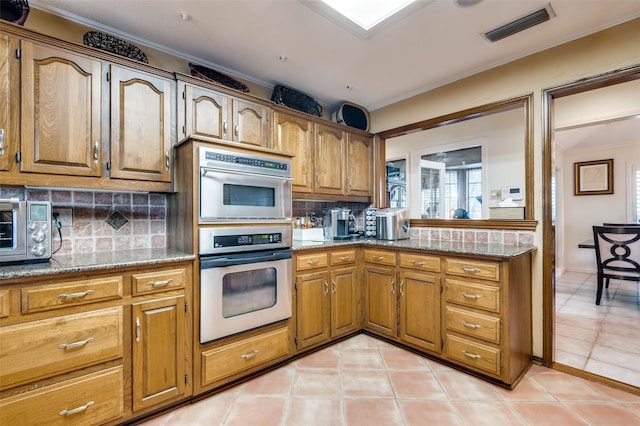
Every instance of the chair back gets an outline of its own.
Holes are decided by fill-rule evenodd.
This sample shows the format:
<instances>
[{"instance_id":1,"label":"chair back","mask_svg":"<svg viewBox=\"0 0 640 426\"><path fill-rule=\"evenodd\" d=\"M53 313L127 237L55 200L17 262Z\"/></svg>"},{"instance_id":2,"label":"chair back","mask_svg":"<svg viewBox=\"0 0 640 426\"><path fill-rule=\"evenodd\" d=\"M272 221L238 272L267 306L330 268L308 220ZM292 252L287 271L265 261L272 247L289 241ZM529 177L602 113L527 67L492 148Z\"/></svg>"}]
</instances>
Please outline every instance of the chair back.
<instances>
[{"instance_id":1,"label":"chair back","mask_svg":"<svg viewBox=\"0 0 640 426\"><path fill-rule=\"evenodd\" d=\"M598 272L606 277L633 280L640 280L640 227L636 226L593 226L593 232L597 262Z\"/></svg>"},{"instance_id":2,"label":"chair back","mask_svg":"<svg viewBox=\"0 0 640 426\"><path fill-rule=\"evenodd\" d=\"M632 227L636 226L640 227L640 224L636 223L620 224L622 223L603 223L603 226L608 227Z\"/></svg>"}]
</instances>

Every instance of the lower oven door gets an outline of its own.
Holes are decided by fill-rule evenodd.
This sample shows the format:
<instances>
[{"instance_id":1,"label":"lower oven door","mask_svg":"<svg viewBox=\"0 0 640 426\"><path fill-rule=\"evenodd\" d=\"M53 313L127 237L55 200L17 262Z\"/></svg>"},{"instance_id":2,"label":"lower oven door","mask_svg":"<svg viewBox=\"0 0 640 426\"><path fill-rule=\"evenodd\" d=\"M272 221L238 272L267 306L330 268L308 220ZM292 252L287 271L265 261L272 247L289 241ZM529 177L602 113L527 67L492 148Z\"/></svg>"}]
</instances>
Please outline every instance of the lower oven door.
<instances>
[{"instance_id":1,"label":"lower oven door","mask_svg":"<svg viewBox=\"0 0 640 426\"><path fill-rule=\"evenodd\" d=\"M292 311L291 271L292 253L290 249L254 252L216 256L200 257L200 342L204 343L227 336L290 318Z\"/></svg>"}]
</instances>

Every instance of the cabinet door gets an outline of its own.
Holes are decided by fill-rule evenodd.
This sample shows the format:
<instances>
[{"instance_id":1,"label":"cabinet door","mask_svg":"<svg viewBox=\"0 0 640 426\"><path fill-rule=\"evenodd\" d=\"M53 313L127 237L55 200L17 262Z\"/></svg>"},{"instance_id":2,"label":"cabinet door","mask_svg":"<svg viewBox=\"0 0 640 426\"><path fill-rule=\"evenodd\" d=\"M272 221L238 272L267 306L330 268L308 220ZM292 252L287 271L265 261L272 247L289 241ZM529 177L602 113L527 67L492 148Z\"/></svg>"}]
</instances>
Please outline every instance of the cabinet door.
<instances>
[{"instance_id":1,"label":"cabinet door","mask_svg":"<svg viewBox=\"0 0 640 426\"><path fill-rule=\"evenodd\" d=\"M400 338L407 342L437 353L441 353L441 328L440 277L408 271L401 271L399 287L400 299Z\"/></svg>"},{"instance_id":2,"label":"cabinet door","mask_svg":"<svg viewBox=\"0 0 640 426\"><path fill-rule=\"evenodd\" d=\"M184 395L186 386L185 345L185 328L184 295L157 300L137 303L132 304L133 386L133 410L139 410Z\"/></svg>"},{"instance_id":3,"label":"cabinet door","mask_svg":"<svg viewBox=\"0 0 640 426\"><path fill-rule=\"evenodd\" d=\"M274 115L274 148L279 151L286 152L296 155L291 160L293 184L292 189L294 192L313 193L314 166L313 157L313 123L307 120L282 113L276 112Z\"/></svg>"},{"instance_id":4,"label":"cabinet door","mask_svg":"<svg viewBox=\"0 0 640 426\"><path fill-rule=\"evenodd\" d=\"M10 104L12 92L11 88L10 71L10 51L9 38L5 35L0 35L0 57L7 59L0 61L0 171L9 171L9 136L13 137L13 133L17 130L11 125Z\"/></svg>"},{"instance_id":5,"label":"cabinet door","mask_svg":"<svg viewBox=\"0 0 640 426\"><path fill-rule=\"evenodd\" d=\"M356 266L344 268L331 271L331 337L335 337L358 330L360 325L358 321L359 299L359 285L356 274Z\"/></svg>"},{"instance_id":6,"label":"cabinet door","mask_svg":"<svg viewBox=\"0 0 640 426\"><path fill-rule=\"evenodd\" d=\"M375 332L394 337L396 337L397 331L397 307L395 275L395 269L391 268L384 268L367 265L364 269L365 313L365 328Z\"/></svg>"},{"instance_id":7,"label":"cabinet door","mask_svg":"<svg viewBox=\"0 0 640 426\"><path fill-rule=\"evenodd\" d=\"M110 177L115 178L169 182L171 181L172 136L171 131L171 110L173 94L173 84L170 80L144 73L115 66L111 66L111 154Z\"/></svg>"},{"instance_id":8,"label":"cabinet door","mask_svg":"<svg viewBox=\"0 0 640 426\"><path fill-rule=\"evenodd\" d=\"M347 180L346 191L347 195L357 195L370 197L372 194L373 144L371 138L365 138L357 135L349 134L347 148L347 168L346 166Z\"/></svg>"},{"instance_id":9,"label":"cabinet door","mask_svg":"<svg viewBox=\"0 0 640 426\"><path fill-rule=\"evenodd\" d=\"M324 271L296 276L296 316L297 322L296 327L297 335L296 344L298 349L322 342L330 338L329 317L329 288L328 273Z\"/></svg>"},{"instance_id":10,"label":"cabinet door","mask_svg":"<svg viewBox=\"0 0 640 426\"><path fill-rule=\"evenodd\" d=\"M316 124L315 151L315 192L325 194L344 194L345 178L344 179L345 165L345 133L330 127Z\"/></svg>"},{"instance_id":11,"label":"cabinet door","mask_svg":"<svg viewBox=\"0 0 640 426\"><path fill-rule=\"evenodd\" d=\"M21 92L21 148L22 154L21 171L32 172L81 176L101 176L101 62L59 49L22 41Z\"/></svg>"},{"instance_id":12,"label":"cabinet door","mask_svg":"<svg viewBox=\"0 0 640 426\"><path fill-rule=\"evenodd\" d=\"M271 112L269 108L263 105L240 99L233 99L233 131L232 140L236 142L258 146L269 148L271 147L271 133L269 116Z\"/></svg>"},{"instance_id":13,"label":"cabinet door","mask_svg":"<svg viewBox=\"0 0 640 426\"><path fill-rule=\"evenodd\" d=\"M220 93L190 85L185 85L183 94L185 101L184 121L182 130L184 138L189 137L208 137L222 139L228 139L229 133L230 122L229 118L230 110L228 106L229 101L229 97Z\"/></svg>"}]
</instances>

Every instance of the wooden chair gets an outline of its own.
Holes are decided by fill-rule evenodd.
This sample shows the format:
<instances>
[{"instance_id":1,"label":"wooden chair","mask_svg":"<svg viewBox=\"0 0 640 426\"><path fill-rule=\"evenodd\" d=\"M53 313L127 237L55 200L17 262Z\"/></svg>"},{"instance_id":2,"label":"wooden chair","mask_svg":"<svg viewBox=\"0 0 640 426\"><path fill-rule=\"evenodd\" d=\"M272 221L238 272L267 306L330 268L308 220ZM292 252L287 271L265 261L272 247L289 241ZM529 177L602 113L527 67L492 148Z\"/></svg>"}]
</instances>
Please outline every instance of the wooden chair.
<instances>
[{"instance_id":1,"label":"wooden chair","mask_svg":"<svg viewBox=\"0 0 640 426\"><path fill-rule=\"evenodd\" d=\"M600 304L603 287L604 282L608 289L610 278L616 279L640 282L640 227L636 226L593 226L593 232L597 263L597 288L596 305Z\"/></svg>"},{"instance_id":2,"label":"wooden chair","mask_svg":"<svg viewBox=\"0 0 640 426\"><path fill-rule=\"evenodd\" d=\"M640 224L630 223L626 224L616 223L603 223L602 227L603 226L608 227L627 227L640 226Z\"/></svg>"}]
</instances>

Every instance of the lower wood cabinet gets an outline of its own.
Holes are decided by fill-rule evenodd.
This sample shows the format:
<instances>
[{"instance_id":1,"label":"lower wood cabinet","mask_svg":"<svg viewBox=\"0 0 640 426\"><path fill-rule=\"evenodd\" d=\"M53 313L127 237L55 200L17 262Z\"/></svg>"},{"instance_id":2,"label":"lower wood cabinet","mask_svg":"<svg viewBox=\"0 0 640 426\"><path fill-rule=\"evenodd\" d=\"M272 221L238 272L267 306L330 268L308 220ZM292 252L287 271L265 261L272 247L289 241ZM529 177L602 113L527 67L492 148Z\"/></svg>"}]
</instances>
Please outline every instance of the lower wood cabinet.
<instances>
[{"instance_id":1,"label":"lower wood cabinet","mask_svg":"<svg viewBox=\"0 0 640 426\"><path fill-rule=\"evenodd\" d=\"M241 373L249 371L276 359L286 357L289 353L289 327L283 327L218 346L201 354L202 362L201 381L203 386L212 384Z\"/></svg>"},{"instance_id":2,"label":"lower wood cabinet","mask_svg":"<svg viewBox=\"0 0 640 426\"><path fill-rule=\"evenodd\" d=\"M124 413L123 402L123 366L117 366L42 388L33 390L0 400L0 424L7 425L41 425L45 426L66 425L87 425L100 424L121 418Z\"/></svg>"},{"instance_id":3,"label":"lower wood cabinet","mask_svg":"<svg viewBox=\"0 0 640 426\"><path fill-rule=\"evenodd\" d=\"M137 410L155 405L165 401L184 396L188 378L186 374L185 357L186 346L185 341L186 334L185 325L185 306L184 295L136 303L132 305L133 338L132 344L133 356L132 360L133 372L133 409Z\"/></svg>"},{"instance_id":4,"label":"lower wood cabinet","mask_svg":"<svg viewBox=\"0 0 640 426\"><path fill-rule=\"evenodd\" d=\"M0 295L0 424L57 425L119 424L192 396L192 356L190 306L192 282L192 261L182 261L145 267L112 268L101 273L77 273L4 280Z\"/></svg>"},{"instance_id":5,"label":"lower wood cabinet","mask_svg":"<svg viewBox=\"0 0 640 426\"><path fill-rule=\"evenodd\" d=\"M353 248L330 252L323 251L296 255L295 262L297 269L295 278L296 326L295 342L297 349L310 347L361 329L360 313L361 285L357 275L356 256L357 250Z\"/></svg>"}]
</instances>

